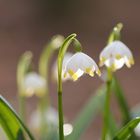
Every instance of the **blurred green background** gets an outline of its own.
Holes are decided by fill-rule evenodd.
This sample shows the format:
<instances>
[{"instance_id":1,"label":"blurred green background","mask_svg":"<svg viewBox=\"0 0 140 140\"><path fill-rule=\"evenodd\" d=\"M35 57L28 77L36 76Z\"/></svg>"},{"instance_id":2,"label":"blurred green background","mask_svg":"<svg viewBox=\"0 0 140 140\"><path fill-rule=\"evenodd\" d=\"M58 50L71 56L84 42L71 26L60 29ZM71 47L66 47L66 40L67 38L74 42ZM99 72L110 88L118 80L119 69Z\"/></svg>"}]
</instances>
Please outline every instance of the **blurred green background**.
<instances>
[{"instance_id":1,"label":"blurred green background","mask_svg":"<svg viewBox=\"0 0 140 140\"><path fill-rule=\"evenodd\" d=\"M34 67L37 71L38 58L44 46L54 34L61 34L66 36L73 32L77 33L78 37L82 44L83 50L96 60L98 62L99 53L106 44L108 36L114 25L120 22L124 23L124 29L122 33L122 40L133 52L136 64L130 69L124 68L117 72L117 74L120 79L125 91L125 94L130 106L133 106L140 102L139 88L140 78L139 70L140 72L140 49L139 45L140 39L140 15L139 17L140 9L140 0L116 0L118 1L110 0L102 1L104 0L19 0L9 1L1 0L0 3L0 76L1 74L0 83L0 91L2 95L10 101L15 108L17 108L17 102L16 69L19 57L25 50L31 50L34 54L34 60L35 64ZM70 82L64 83L64 111L67 118L70 122L74 119L78 112L93 92L102 82L98 77L92 78L86 76L74 83ZM101 131L101 120L100 116L91 125L83 136L83 139L99 139L99 135ZM57 107L56 83L50 81L52 104ZM32 98L27 102L29 112L35 109L36 98ZM112 99L112 107L117 119L119 120L120 116L118 111L116 102Z\"/></svg>"}]
</instances>

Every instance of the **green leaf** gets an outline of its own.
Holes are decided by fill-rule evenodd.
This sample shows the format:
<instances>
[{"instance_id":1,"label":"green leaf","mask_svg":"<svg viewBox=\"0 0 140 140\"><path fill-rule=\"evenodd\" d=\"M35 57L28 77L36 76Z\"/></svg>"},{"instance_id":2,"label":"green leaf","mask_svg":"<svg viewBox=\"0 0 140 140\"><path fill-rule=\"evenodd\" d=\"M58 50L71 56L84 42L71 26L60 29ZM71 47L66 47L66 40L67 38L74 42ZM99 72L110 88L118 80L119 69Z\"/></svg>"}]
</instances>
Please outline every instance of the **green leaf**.
<instances>
[{"instance_id":1,"label":"green leaf","mask_svg":"<svg viewBox=\"0 0 140 140\"><path fill-rule=\"evenodd\" d=\"M127 124L121 129L120 130L113 139L114 140L128 140L133 133L134 128L137 126L140 121L140 118L136 118L134 119Z\"/></svg>"},{"instance_id":2,"label":"green leaf","mask_svg":"<svg viewBox=\"0 0 140 140\"><path fill-rule=\"evenodd\" d=\"M90 99L80 113L77 118L74 122L74 128L72 134L66 137L66 140L76 140L80 139L81 136L91 122L95 117L97 114L101 109L103 105L103 103L105 99L105 94L104 94L106 89L104 85L103 87L102 87L98 90L96 94L92 95Z\"/></svg>"},{"instance_id":3,"label":"green leaf","mask_svg":"<svg viewBox=\"0 0 140 140\"><path fill-rule=\"evenodd\" d=\"M114 119L114 118L111 112L110 111L109 118L109 134L110 138L113 138L118 130L118 127L115 120Z\"/></svg>"},{"instance_id":4,"label":"green leaf","mask_svg":"<svg viewBox=\"0 0 140 140\"><path fill-rule=\"evenodd\" d=\"M103 112L105 98L106 88L103 84L102 86L96 91L97 92L92 95L91 96L87 102L84 107L80 112L73 124L74 124L74 126L72 134L66 137L66 140L76 140L80 139L80 138L87 128L97 115L99 112ZM109 114L109 135L112 139L114 137L116 132L118 129L118 128L114 119L113 115L111 114Z\"/></svg>"},{"instance_id":5,"label":"green leaf","mask_svg":"<svg viewBox=\"0 0 140 140\"><path fill-rule=\"evenodd\" d=\"M131 116L129 108L126 100L122 89L119 83L116 78L116 77L113 78L112 87L113 92L114 91L118 101L120 108L123 119L124 124L128 123L131 119Z\"/></svg>"},{"instance_id":6,"label":"green leaf","mask_svg":"<svg viewBox=\"0 0 140 140\"><path fill-rule=\"evenodd\" d=\"M30 132L27 128L23 123L14 110L6 100L1 96L0 97L0 124L4 130L7 135L9 139L10 140L25 140L24 135L23 137L23 132L25 132L25 134L31 139L29 140L34 140L34 139Z\"/></svg>"}]
</instances>

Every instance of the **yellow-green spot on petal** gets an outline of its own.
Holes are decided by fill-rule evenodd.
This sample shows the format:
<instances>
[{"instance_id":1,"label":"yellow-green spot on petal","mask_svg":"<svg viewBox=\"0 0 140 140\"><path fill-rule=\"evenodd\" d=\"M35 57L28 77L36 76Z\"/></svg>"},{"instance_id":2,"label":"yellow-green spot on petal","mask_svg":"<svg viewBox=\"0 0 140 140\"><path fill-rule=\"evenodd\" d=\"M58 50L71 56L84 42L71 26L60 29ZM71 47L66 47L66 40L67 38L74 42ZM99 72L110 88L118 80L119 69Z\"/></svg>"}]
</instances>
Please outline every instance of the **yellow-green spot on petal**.
<instances>
[{"instance_id":1,"label":"yellow-green spot on petal","mask_svg":"<svg viewBox=\"0 0 140 140\"><path fill-rule=\"evenodd\" d=\"M126 61L126 66L129 68L131 68L131 64L129 60L127 63Z\"/></svg>"},{"instance_id":2,"label":"yellow-green spot on petal","mask_svg":"<svg viewBox=\"0 0 140 140\"><path fill-rule=\"evenodd\" d=\"M100 60L99 65L102 66L106 60L106 58L105 57L101 57Z\"/></svg>"},{"instance_id":3,"label":"yellow-green spot on petal","mask_svg":"<svg viewBox=\"0 0 140 140\"><path fill-rule=\"evenodd\" d=\"M97 76L101 76L101 72L98 68L98 70L96 70L96 73L99 75Z\"/></svg>"},{"instance_id":4,"label":"yellow-green spot on petal","mask_svg":"<svg viewBox=\"0 0 140 140\"><path fill-rule=\"evenodd\" d=\"M94 75L94 73L91 68L86 68L86 73L90 74L89 75L93 77Z\"/></svg>"},{"instance_id":5,"label":"yellow-green spot on petal","mask_svg":"<svg viewBox=\"0 0 140 140\"><path fill-rule=\"evenodd\" d=\"M100 61L104 62L105 60L106 62L106 58L105 57L101 57Z\"/></svg>"},{"instance_id":6,"label":"yellow-green spot on petal","mask_svg":"<svg viewBox=\"0 0 140 140\"><path fill-rule=\"evenodd\" d=\"M75 74L73 70L68 70L69 75L71 76L74 81L76 81L78 79L78 75L76 73Z\"/></svg>"},{"instance_id":7,"label":"yellow-green spot on petal","mask_svg":"<svg viewBox=\"0 0 140 140\"><path fill-rule=\"evenodd\" d=\"M67 75L67 74L65 71L64 76L65 79Z\"/></svg>"},{"instance_id":8,"label":"yellow-green spot on petal","mask_svg":"<svg viewBox=\"0 0 140 140\"><path fill-rule=\"evenodd\" d=\"M133 65L134 65L135 61L134 63L134 58L132 56L129 60L130 64Z\"/></svg>"},{"instance_id":9,"label":"yellow-green spot on petal","mask_svg":"<svg viewBox=\"0 0 140 140\"><path fill-rule=\"evenodd\" d=\"M110 66L110 67L112 71L116 71L116 67L114 63Z\"/></svg>"},{"instance_id":10,"label":"yellow-green spot on petal","mask_svg":"<svg viewBox=\"0 0 140 140\"><path fill-rule=\"evenodd\" d=\"M78 75L75 73L72 77L72 78L75 82L78 78Z\"/></svg>"},{"instance_id":11,"label":"yellow-green spot on petal","mask_svg":"<svg viewBox=\"0 0 140 140\"><path fill-rule=\"evenodd\" d=\"M116 54L115 58L119 60L120 59L123 57L119 54Z\"/></svg>"}]
</instances>

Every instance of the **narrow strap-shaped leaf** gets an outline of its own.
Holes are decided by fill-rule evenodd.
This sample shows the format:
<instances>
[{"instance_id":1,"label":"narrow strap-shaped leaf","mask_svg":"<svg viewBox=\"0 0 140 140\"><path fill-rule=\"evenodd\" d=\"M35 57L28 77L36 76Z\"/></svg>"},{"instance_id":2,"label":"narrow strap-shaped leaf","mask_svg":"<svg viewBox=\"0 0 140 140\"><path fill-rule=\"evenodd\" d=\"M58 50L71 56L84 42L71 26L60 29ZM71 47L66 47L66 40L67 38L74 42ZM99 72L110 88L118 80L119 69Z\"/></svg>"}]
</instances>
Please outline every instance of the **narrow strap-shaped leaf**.
<instances>
[{"instance_id":1,"label":"narrow strap-shaped leaf","mask_svg":"<svg viewBox=\"0 0 140 140\"><path fill-rule=\"evenodd\" d=\"M119 104L123 119L123 123L125 124L129 122L131 119L131 115L129 111L129 108L127 102L123 93L123 91L116 78L115 76L113 79L112 89L114 92L117 98L117 100Z\"/></svg>"},{"instance_id":2,"label":"narrow strap-shaped leaf","mask_svg":"<svg viewBox=\"0 0 140 140\"><path fill-rule=\"evenodd\" d=\"M29 140L34 140L34 139L30 132L27 128L23 123L19 117L9 103L1 96L0 97L0 124L4 130L7 135L9 139L10 140L25 140L24 135L23 137L23 132L25 132L28 136L31 139Z\"/></svg>"},{"instance_id":3,"label":"narrow strap-shaped leaf","mask_svg":"<svg viewBox=\"0 0 140 140\"><path fill-rule=\"evenodd\" d=\"M109 134L110 138L113 138L114 137L116 132L118 131L118 127L112 114L111 112L109 115Z\"/></svg>"},{"instance_id":4,"label":"narrow strap-shaped leaf","mask_svg":"<svg viewBox=\"0 0 140 140\"><path fill-rule=\"evenodd\" d=\"M72 134L66 137L66 140L76 140L80 139L81 136L88 126L92 120L94 120L95 117L99 111L103 103L105 98L105 94L104 94L106 89L103 85L102 89L101 87L94 96L92 95L90 99L80 113L74 122L74 128Z\"/></svg>"},{"instance_id":5,"label":"narrow strap-shaped leaf","mask_svg":"<svg viewBox=\"0 0 140 140\"><path fill-rule=\"evenodd\" d=\"M113 139L114 140L128 140L133 133L134 128L137 126L140 121L140 118L136 118L134 119L127 124L121 129L120 130Z\"/></svg>"},{"instance_id":6,"label":"narrow strap-shaped leaf","mask_svg":"<svg viewBox=\"0 0 140 140\"><path fill-rule=\"evenodd\" d=\"M104 85L100 87L96 92L96 93L93 94L87 102L84 107L79 114L73 124L74 124L74 128L72 134L66 137L66 140L79 140L82 135L85 131L91 122L92 121L93 121L96 116L98 112L103 111L103 107L105 99L106 88ZM109 134L112 139L115 135L115 133L118 129L112 114L108 114L110 115L109 118L110 118L109 121Z\"/></svg>"}]
</instances>

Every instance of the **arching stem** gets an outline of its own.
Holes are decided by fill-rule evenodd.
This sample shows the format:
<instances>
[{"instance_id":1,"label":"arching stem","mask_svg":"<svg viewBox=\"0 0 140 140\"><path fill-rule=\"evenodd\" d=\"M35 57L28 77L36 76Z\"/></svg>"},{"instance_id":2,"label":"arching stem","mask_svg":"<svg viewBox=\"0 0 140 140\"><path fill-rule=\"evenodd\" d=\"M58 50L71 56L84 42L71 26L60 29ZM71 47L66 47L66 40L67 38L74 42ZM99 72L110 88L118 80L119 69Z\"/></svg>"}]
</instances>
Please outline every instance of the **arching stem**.
<instances>
[{"instance_id":1,"label":"arching stem","mask_svg":"<svg viewBox=\"0 0 140 140\"><path fill-rule=\"evenodd\" d=\"M80 50L79 48L81 47L79 42L75 37L76 37L76 34L71 34L71 35L67 37L64 41L64 42L61 47L59 51L58 57L57 61L58 59L58 104L59 120L59 140L64 140L63 124L63 106L62 91L62 67L64 56L69 46L72 41L75 41L77 45L76 44L77 49L75 50Z\"/></svg>"}]
</instances>

